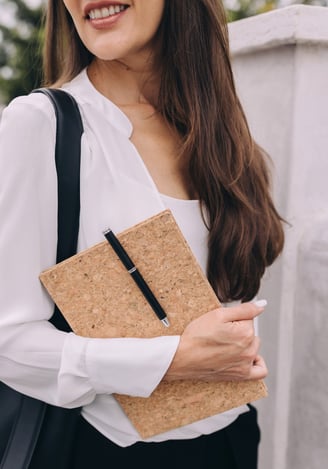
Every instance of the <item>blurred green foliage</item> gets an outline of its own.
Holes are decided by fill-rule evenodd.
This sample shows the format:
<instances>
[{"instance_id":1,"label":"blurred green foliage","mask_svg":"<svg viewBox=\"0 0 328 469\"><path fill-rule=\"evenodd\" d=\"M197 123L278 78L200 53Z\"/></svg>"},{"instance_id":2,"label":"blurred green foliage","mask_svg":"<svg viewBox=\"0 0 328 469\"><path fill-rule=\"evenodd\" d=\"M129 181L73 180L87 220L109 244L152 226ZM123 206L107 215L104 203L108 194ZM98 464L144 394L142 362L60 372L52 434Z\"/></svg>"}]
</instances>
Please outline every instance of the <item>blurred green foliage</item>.
<instances>
[{"instance_id":1,"label":"blurred green foliage","mask_svg":"<svg viewBox=\"0 0 328 469\"><path fill-rule=\"evenodd\" d=\"M232 7L232 2L223 2L226 4L227 17L229 22L238 20L242 19L262 13L270 11L278 7L278 0L265 0L261 1L247 0L239 0L234 3L236 4Z\"/></svg>"},{"instance_id":2,"label":"blurred green foliage","mask_svg":"<svg viewBox=\"0 0 328 469\"><path fill-rule=\"evenodd\" d=\"M226 8L227 16L229 22L238 20L242 19L259 14L268 12L282 6L286 6L296 4L327 6L328 4L328 0L268 0L222 0Z\"/></svg>"},{"instance_id":3,"label":"blurred green foliage","mask_svg":"<svg viewBox=\"0 0 328 469\"><path fill-rule=\"evenodd\" d=\"M33 8L29 7L23 0L0 0L1 6L1 10L10 12L10 22L12 26L0 22L0 102L7 103L16 96L28 93L34 88L40 85L42 78L42 41L43 33L42 22L43 12L41 7Z\"/></svg>"}]
</instances>

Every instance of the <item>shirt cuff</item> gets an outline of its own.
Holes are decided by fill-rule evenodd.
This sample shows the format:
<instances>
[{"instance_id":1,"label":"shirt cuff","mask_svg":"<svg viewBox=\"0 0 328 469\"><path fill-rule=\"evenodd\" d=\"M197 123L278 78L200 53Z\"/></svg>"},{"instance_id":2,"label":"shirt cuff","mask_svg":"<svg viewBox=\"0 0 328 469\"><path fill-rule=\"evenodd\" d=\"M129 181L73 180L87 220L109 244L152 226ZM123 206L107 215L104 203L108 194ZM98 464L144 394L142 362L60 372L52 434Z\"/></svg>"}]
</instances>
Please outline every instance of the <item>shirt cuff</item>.
<instances>
[{"instance_id":1,"label":"shirt cuff","mask_svg":"<svg viewBox=\"0 0 328 469\"><path fill-rule=\"evenodd\" d=\"M86 372L89 377L91 384L97 394L108 394L115 393L141 397L149 397L161 381L172 361L177 349L180 340L180 336L163 336L149 339L132 338L106 339L88 339L85 361Z\"/></svg>"}]
</instances>

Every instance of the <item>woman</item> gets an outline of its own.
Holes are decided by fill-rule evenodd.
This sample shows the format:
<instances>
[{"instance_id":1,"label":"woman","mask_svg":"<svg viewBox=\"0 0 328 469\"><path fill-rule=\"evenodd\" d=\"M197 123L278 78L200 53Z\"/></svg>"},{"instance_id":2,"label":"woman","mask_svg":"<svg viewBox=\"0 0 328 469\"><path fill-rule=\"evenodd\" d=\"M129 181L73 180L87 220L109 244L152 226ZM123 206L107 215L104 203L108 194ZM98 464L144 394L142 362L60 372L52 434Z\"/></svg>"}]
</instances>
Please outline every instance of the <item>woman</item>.
<instances>
[{"instance_id":1,"label":"woman","mask_svg":"<svg viewBox=\"0 0 328 469\"><path fill-rule=\"evenodd\" d=\"M235 89L229 60L228 39L223 8L219 0L128 0L122 3L75 0L48 0L45 64L47 86L61 86L77 99L82 114L85 131L82 142L81 203L79 251L103 240L103 230L109 225L119 232L166 208L171 209L186 238L222 302L230 307L209 312L188 325L180 337L160 337L152 340L110 339L89 339L57 331L48 323L53 307L38 280L39 273L55 263L56 241L56 176L54 164L55 118L50 104L43 95L31 95L15 99L4 112L0 134L2 152L0 166L1 187L0 216L7 221L1 237L1 267L7 290L1 294L0 342L1 379L23 393L66 408L82 406L82 415L73 452L71 468L107 467L108 461L118 456L122 468L138 462L144 467L156 467L255 468L259 436L255 410L246 406L152 437L144 443L112 396L117 393L148 397L162 380L195 379L208 381L260 379L267 375L265 362L259 354L259 338L254 335L254 318L264 310L263 305L250 302L257 294L264 271L280 254L283 244L281 220L272 203L265 157L251 138ZM18 231L24 225L24 240ZM158 367L153 370L154 356Z\"/></svg>"}]
</instances>

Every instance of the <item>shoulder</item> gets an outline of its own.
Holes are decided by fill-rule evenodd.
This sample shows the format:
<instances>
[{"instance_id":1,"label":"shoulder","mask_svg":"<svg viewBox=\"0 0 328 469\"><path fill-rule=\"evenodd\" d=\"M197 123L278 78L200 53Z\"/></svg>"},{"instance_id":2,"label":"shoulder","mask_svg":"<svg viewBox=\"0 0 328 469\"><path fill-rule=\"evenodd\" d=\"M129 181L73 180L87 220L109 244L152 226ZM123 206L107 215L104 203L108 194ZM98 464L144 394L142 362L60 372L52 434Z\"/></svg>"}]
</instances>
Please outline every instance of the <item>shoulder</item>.
<instances>
[{"instance_id":1,"label":"shoulder","mask_svg":"<svg viewBox=\"0 0 328 469\"><path fill-rule=\"evenodd\" d=\"M33 132L39 130L51 129L55 132L56 119L53 107L49 99L44 95L40 93L31 93L31 94L15 98L3 111L0 123L1 127L5 126L6 130L10 130L11 127L24 133Z\"/></svg>"},{"instance_id":2,"label":"shoulder","mask_svg":"<svg viewBox=\"0 0 328 469\"><path fill-rule=\"evenodd\" d=\"M4 167L8 167L8 171L21 171L31 175L31 172L44 171L47 165L53 166L56 137L56 119L54 110L52 104L48 98L41 94L34 93L29 95L19 97L13 100L4 110L0 122L0 165Z\"/></svg>"}]
</instances>

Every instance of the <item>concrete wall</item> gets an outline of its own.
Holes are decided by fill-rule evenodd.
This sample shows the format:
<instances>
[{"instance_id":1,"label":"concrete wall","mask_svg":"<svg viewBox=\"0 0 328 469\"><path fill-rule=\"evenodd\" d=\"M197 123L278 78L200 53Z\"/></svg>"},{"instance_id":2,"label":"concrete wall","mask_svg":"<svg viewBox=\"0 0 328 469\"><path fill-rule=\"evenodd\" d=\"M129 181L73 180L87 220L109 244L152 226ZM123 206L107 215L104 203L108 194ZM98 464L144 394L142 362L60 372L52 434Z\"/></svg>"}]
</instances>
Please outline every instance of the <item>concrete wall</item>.
<instances>
[{"instance_id":1,"label":"concrete wall","mask_svg":"<svg viewBox=\"0 0 328 469\"><path fill-rule=\"evenodd\" d=\"M260 333L262 340L262 352L269 366L270 373L266 381L269 389L269 397L257 403L262 431L262 441L260 451L260 469L314 469L327 467L328 455L328 73L328 8L308 6L293 6L233 23L229 26L232 58L237 88L254 137L273 158L274 197L279 210L292 226L286 226L286 243L283 256L267 271L259 297L268 299L269 305L260 322Z\"/></svg>"}]
</instances>

